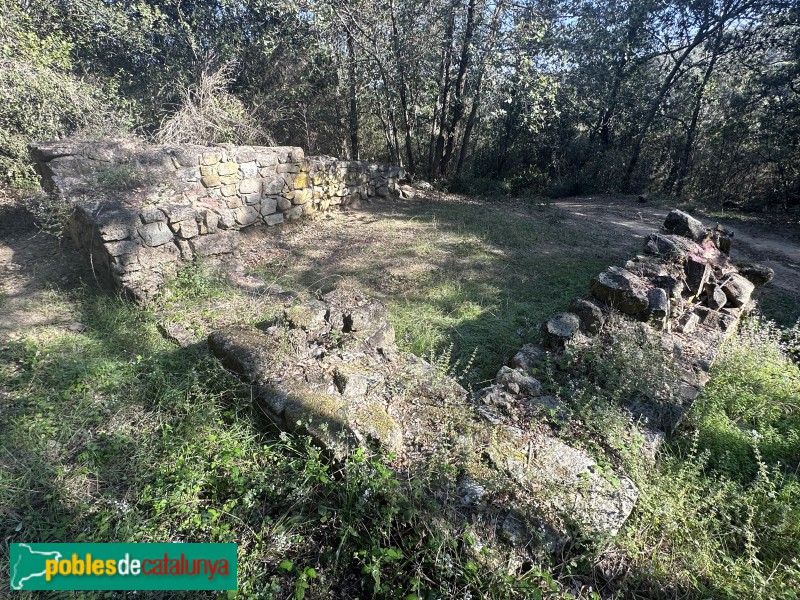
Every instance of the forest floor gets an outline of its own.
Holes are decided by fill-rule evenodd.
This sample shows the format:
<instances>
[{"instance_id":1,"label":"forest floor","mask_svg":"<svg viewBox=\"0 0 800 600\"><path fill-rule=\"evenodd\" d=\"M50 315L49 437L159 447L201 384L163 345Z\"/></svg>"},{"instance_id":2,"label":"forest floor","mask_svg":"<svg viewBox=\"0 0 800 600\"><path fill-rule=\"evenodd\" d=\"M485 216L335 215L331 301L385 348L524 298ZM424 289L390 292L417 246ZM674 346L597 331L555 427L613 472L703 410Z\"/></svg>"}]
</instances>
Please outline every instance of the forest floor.
<instances>
[{"instance_id":1,"label":"forest floor","mask_svg":"<svg viewBox=\"0 0 800 600\"><path fill-rule=\"evenodd\" d=\"M210 331L233 322L254 322L280 310L284 301L270 292L278 287L311 297L345 278L387 303L400 348L435 361L445 357L464 384L477 386L495 373L522 344L534 339L540 322L586 292L590 277L641 252L644 236L658 228L672 206L654 201L639 205L636 198L571 198L543 204L541 201L491 200L446 194L412 200L367 203L362 209L328 213L277 228L255 228L245 231L245 242L235 263L226 265L226 280L187 267L165 295L141 309L99 288L91 268L71 243L40 233L18 197L0 189L0 539L74 541L238 541L243 562L240 564L240 594L283 598L309 587L306 597L351 597L371 592L376 573L389 586L380 596L419 593L421 576L441 597L463 597L470 589L486 598L519 594L521 577L478 572L459 538L449 537L440 515L412 506L416 526L426 528L424 547L404 549L416 554L395 568L395 556L381 554L408 526L397 521L391 505L365 504L358 498L379 497L398 483L378 464L358 458L329 478L329 466L304 442L268 433L252 413L250 390L209 357L200 343ZM768 474L749 483L733 482L745 462L748 469L760 469L743 441L746 454L731 469L731 484L703 474L702 459L685 450L693 438L679 439L658 468L639 473L640 507L616 543L604 543L550 566L559 579L560 592L593 598L591 590L636 591L646 597L755 597L751 575L759 576L763 555L736 554L716 541L727 532L725 520L702 508L702 499L713 497L743 514L765 496L765 484L786 490L787 514L800 511L800 491ZM776 270L776 279L761 290L760 307L767 317L789 327L800 318L800 226L745 215L694 214L709 226L718 222L735 231L733 259L762 261ZM761 406L780 401L797 415L799 402L797 369L778 359L722 368L717 381L731 381L731 389L710 383L708 397L732 398L730 390L754 389L747 397ZM776 598L776 585L795 586L798 570L786 573L788 584L771 575L756 585ZM751 435L731 416L725 440ZM792 544L773 521L741 527L776 527L769 538ZM795 433L775 435L790 445L797 439L794 421L787 425ZM334 520L319 512L326 505L338 516ZM675 486L686 491L671 505Z\"/></svg>"}]
</instances>

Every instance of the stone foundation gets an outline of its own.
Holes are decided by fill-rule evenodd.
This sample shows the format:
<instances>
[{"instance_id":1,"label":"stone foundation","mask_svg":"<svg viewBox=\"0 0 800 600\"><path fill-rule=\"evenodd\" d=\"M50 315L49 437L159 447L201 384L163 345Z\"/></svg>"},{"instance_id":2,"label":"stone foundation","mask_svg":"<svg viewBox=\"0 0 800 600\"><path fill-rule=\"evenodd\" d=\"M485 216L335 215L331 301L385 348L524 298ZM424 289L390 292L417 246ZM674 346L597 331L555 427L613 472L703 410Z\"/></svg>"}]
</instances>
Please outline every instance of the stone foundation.
<instances>
[{"instance_id":1,"label":"stone foundation","mask_svg":"<svg viewBox=\"0 0 800 600\"><path fill-rule=\"evenodd\" d=\"M402 171L399 167L321 157L306 157L300 147L202 146L148 146L126 141L85 142L65 141L34 144L29 148L44 189L74 204L75 209L67 230L79 248L87 250L95 273L140 301L146 301L184 263L198 256L223 256L232 254L239 244L239 229L257 225L275 226L315 212L342 206L358 206L362 201L395 193Z\"/></svg>"}]
</instances>

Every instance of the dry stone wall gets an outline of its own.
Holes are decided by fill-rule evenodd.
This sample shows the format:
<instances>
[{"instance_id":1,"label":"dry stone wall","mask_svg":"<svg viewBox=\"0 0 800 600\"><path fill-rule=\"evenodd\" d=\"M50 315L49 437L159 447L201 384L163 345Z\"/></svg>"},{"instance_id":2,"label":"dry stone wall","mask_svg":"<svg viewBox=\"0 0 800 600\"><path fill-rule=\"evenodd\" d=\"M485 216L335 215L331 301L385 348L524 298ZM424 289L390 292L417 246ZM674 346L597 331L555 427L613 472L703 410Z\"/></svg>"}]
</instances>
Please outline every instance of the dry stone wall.
<instances>
[{"instance_id":1,"label":"dry stone wall","mask_svg":"<svg viewBox=\"0 0 800 600\"><path fill-rule=\"evenodd\" d=\"M156 293L163 282L175 273L181 264L198 256L225 256L234 253L239 244L239 229L257 225L275 226L315 212L342 206L356 206L374 196L383 197L395 192L402 172L399 167L321 157L305 157L302 147L204 146L144 146L138 143L120 140L99 142L62 141L31 144L30 152L45 189L74 204L75 209L67 228L77 246L88 251L94 271L141 302Z\"/></svg>"}]
</instances>

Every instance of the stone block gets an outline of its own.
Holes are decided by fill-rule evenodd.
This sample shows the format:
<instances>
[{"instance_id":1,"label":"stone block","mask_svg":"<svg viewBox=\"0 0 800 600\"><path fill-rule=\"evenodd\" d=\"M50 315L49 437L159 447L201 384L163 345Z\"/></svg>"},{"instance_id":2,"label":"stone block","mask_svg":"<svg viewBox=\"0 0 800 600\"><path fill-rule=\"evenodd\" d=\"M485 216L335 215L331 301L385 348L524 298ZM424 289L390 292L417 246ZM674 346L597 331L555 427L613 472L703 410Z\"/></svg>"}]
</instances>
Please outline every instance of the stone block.
<instances>
[{"instance_id":1,"label":"stone block","mask_svg":"<svg viewBox=\"0 0 800 600\"><path fill-rule=\"evenodd\" d=\"M572 301L568 307L568 311L575 314L579 317L581 324L581 328L588 333L593 334L598 334L605 322L605 316L599 304L596 300L579 298Z\"/></svg>"},{"instance_id":2,"label":"stone block","mask_svg":"<svg viewBox=\"0 0 800 600\"><path fill-rule=\"evenodd\" d=\"M273 167L265 167L259 168L258 172L259 176L265 179L274 179L277 175L276 169L273 165Z\"/></svg>"},{"instance_id":3,"label":"stone block","mask_svg":"<svg viewBox=\"0 0 800 600\"><path fill-rule=\"evenodd\" d=\"M233 253L238 247L239 239L239 233L235 231L228 231L214 234L196 237L190 241L190 247L195 254L199 254L203 256L211 256L229 254Z\"/></svg>"},{"instance_id":4,"label":"stone block","mask_svg":"<svg viewBox=\"0 0 800 600\"><path fill-rule=\"evenodd\" d=\"M235 196L230 196L225 198L226 203L227 207L231 209L235 209L240 207L244 205L243 200L237 195L233 195Z\"/></svg>"},{"instance_id":5,"label":"stone block","mask_svg":"<svg viewBox=\"0 0 800 600\"><path fill-rule=\"evenodd\" d=\"M541 330L542 340L546 346L557 349L563 347L565 343L569 341L578 333L580 326L580 319L575 313L565 312L555 315L542 324Z\"/></svg>"},{"instance_id":6,"label":"stone block","mask_svg":"<svg viewBox=\"0 0 800 600\"><path fill-rule=\"evenodd\" d=\"M240 173L243 178L253 178L259 176L259 171L257 165L255 161L245 162L247 163L240 164Z\"/></svg>"},{"instance_id":7,"label":"stone block","mask_svg":"<svg viewBox=\"0 0 800 600\"><path fill-rule=\"evenodd\" d=\"M278 210L283 211L289 210L292 206L292 202L288 199L281 196L277 198L277 206Z\"/></svg>"},{"instance_id":8,"label":"stone block","mask_svg":"<svg viewBox=\"0 0 800 600\"><path fill-rule=\"evenodd\" d=\"M268 180L263 181L262 188L262 192L266 195L270 195L279 194L283 191L285 187L285 183L282 178L278 178L267 181Z\"/></svg>"},{"instance_id":9,"label":"stone block","mask_svg":"<svg viewBox=\"0 0 800 600\"><path fill-rule=\"evenodd\" d=\"M698 296L704 289L712 274L710 266L703 260L689 256L685 264L686 284L690 292L694 296Z\"/></svg>"},{"instance_id":10,"label":"stone block","mask_svg":"<svg viewBox=\"0 0 800 600\"><path fill-rule=\"evenodd\" d=\"M699 241L703 239L706 234L706 229L700 221L680 210L672 210L668 215L664 223L664 227L668 232L690 238L695 241Z\"/></svg>"},{"instance_id":11,"label":"stone block","mask_svg":"<svg viewBox=\"0 0 800 600\"><path fill-rule=\"evenodd\" d=\"M153 222L139 227L138 231L147 246L154 247L160 246L173 240L173 234L165 222Z\"/></svg>"},{"instance_id":12,"label":"stone block","mask_svg":"<svg viewBox=\"0 0 800 600\"><path fill-rule=\"evenodd\" d=\"M300 169L299 165L291 163L284 163L278 165L276 169L276 173L299 173Z\"/></svg>"},{"instance_id":13,"label":"stone block","mask_svg":"<svg viewBox=\"0 0 800 600\"><path fill-rule=\"evenodd\" d=\"M221 152L215 151L210 152L206 152L202 154L200 161L200 166L208 166L213 165L219 163L222 158Z\"/></svg>"},{"instance_id":14,"label":"stone block","mask_svg":"<svg viewBox=\"0 0 800 600\"><path fill-rule=\"evenodd\" d=\"M221 176L220 177L220 181L222 185L238 185L240 179L238 174Z\"/></svg>"},{"instance_id":15,"label":"stone block","mask_svg":"<svg viewBox=\"0 0 800 600\"><path fill-rule=\"evenodd\" d=\"M199 230L198 223L194 220L185 220L187 221L182 221L172 226L173 231L182 239L189 239L199 235Z\"/></svg>"},{"instance_id":16,"label":"stone block","mask_svg":"<svg viewBox=\"0 0 800 600\"><path fill-rule=\"evenodd\" d=\"M260 216L258 211L253 206L243 206L234 210L234 217L237 223L243 227L251 225L258 221Z\"/></svg>"},{"instance_id":17,"label":"stone block","mask_svg":"<svg viewBox=\"0 0 800 600\"><path fill-rule=\"evenodd\" d=\"M593 295L607 305L617 309L626 314L636 314L645 310L648 305L645 282L640 278L626 270L618 267L610 267L605 271L594 278L590 285L590 290Z\"/></svg>"},{"instance_id":18,"label":"stone block","mask_svg":"<svg viewBox=\"0 0 800 600\"><path fill-rule=\"evenodd\" d=\"M278 165L278 157L274 151L264 151L256 153L256 161L259 167L274 167Z\"/></svg>"},{"instance_id":19,"label":"stone block","mask_svg":"<svg viewBox=\"0 0 800 600\"><path fill-rule=\"evenodd\" d=\"M200 181L199 180L198 168L196 167L179 168L176 174L177 179L181 180L188 183Z\"/></svg>"},{"instance_id":20,"label":"stone block","mask_svg":"<svg viewBox=\"0 0 800 600\"><path fill-rule=\"evenodd\" d=\"M163 207L163 210L170 222L175 223L188 220L195 221L197 214L193 207L189 205L174 204Z\"/></svg>"},{"instance_id":21,"label":"stone block","mask_svg":"<svg viewBox=\"0 0 800 600\"><path fill-rule=\"evenodd\" d=\"M294 220L298 219L302 216L303 212L303 206L294 206L294 207L282 213L287 220Z\"/></svg>"},{"instance_id":22,"label":"stone block","mask_svg":"<svg viewBox=\"0 0 800 600\"><path fill-rule=\"evenodd\" d=\"M203 222L205 229L204 233L216 233L218 229L219 216L214 212L210 210L206 210L203 218Z\"/></svg>"},{"instance_id":23,"label":"stone block","mask_svg":"<svg viewBox=\"0 0 800 600\"><path fill-rule=\"evenodd\" d=\"M735 308L744 306L748 303L755 288L753 283L741 275L737 274L732 274L723 282L721 287L728 299L728 305Z\"/></svg>"},{"instance_id":24,"label":"stone block","mask_svg":"<svg viewBox=\"0 0 800 600\"><path fill-rule=\"evenodd\" d=\"M218 173L216 164L213 165L203 166L200 167L200 172L201 176L217 175Z\"/></svg>"},{"instance_id":25,"label":"stone block","mask_svg":"<svg viewBox=\"0 0 800 600\"><path fill-rule=\"evenodd\" d=\"M307 173L302 172L297 174L294 178L293 185L295 189L300 189L304 188L309 187L309 178Z\"/></svg>"},{"instance_id":26,"label":"stone block","mask_svg":"<svg viewBox=\"0 0 800 600\"><path fill-rule=\"evenodd\" d=\"M276 212L277 208L277 199L274 197L268 197L261 200L260 207L260 213L264 216L272 214Z\"/></svg>"},{"instance_id":27,"label":"stone block","mask_svg":"<svg viewBox=\"0 0 800 600\"><path fill-rule=\"evenodd\" d=\"M313 194L312 190L308 188L303 189L295 190L294 197L292 201L294 205L305 205L312 200Z\"/></svg>"},{"instance_id":28,"label":"stone block","mask_svg":"<svg viewBox=\"0 0 800 600\"><path fill-rule=\"evenodd\" d=\"M203 176L201 179L202 184L207 188L212 188L221 185L221 180L219 176L214 174L214 175Z\"/></svg>"},{"instance_id":29,"label":"stone block","mask_svg":"<svg viewBox=\"0 0 800 600\"><path fill-rule=\"evenodd\" d=\"M231 152L231 157L233 161L240 163L247 163L256 161L258 154L254 148L247 146L241 146L233 149Z\"/></svg>"},{"instance_id":30,"label":"stone block","mask_svg":"<svg viewBox=\"0 0 800 600\"><path fill-rule=\"evenodd\" d=\"M252 193L250 194L242 194L241 197L244 203L248 205L256 205L260 203L262 197L260 193Z\"/></svg>"},{"instance_id":31,"label":"stone block","mask_svg":"<svg viewBox=\"0 0 800 600\"><path fill-rule=\"evenodd\" d=\"M142 223L146 224L166 220L166 216L163 211L157 208L145 208L140 213L140 218Z\"/></svg>"},{"instance_id":32,"label":"stone block","mask_svg":"<svg viewBox=\"0 0 800 600\"><path fill-rule=\"evenodd\" d=\"M283 213L276 213L270 215L264 216L264 222L269 226L274 226L279 224L283 222L284 218Z\"/></svg>"},{"instance_id":33,"label":"stone block","mask_svg":"<svg viewBox=\"0 0 800 600\"><path fill-rule=\"evenodd\" d=\"M251 194L260 192L262 187L262 183L260 179L256 178L249 178L239 181L239 192L243 194Z\"/></svg>"},{"instance_id":34,"label":"stone block","mask_svg":"<svg viewBox=\"0 0 800 600\"><path fill-rule=\"evenodd\" d=\"M221 192L224 197L234 196L237 195L237 186L234 184L228 184L230 185L225 185L221 187Z\"/></svg>"},{"instance_id":35,"label":"stone block","mask_svg":"<svg viewBox=\"0 0 800 600\"><path fill-rule=\"evenodd\" d=\"M217 167L217 173L221 176L234 175L238 173L239 168L239 164L235 162L229 162L225 163L220 163Z\"/></svg>"},{"instance_id":36,"label":"stone block","mask_svg":"<svg viewBox=\"0 0 800 600\"><path fill-rule=\"evenodd\" d=\"M168 152L174 162L176 167L197 167L200 162L200 154L195 150L191 148L176 147L168 149Z\"/></svg>"},{"instance_id":37,"label":"stone block","mask_svg":"<svg viewBox=\"0 0 800 600\"><path fill-rule=\"evenodd\" d=\"M218 221L218 227L221 229L230 229L236 227L236 221L233 209L221 209L218 213L219 218Z\"/></svg>"}]
</instances>

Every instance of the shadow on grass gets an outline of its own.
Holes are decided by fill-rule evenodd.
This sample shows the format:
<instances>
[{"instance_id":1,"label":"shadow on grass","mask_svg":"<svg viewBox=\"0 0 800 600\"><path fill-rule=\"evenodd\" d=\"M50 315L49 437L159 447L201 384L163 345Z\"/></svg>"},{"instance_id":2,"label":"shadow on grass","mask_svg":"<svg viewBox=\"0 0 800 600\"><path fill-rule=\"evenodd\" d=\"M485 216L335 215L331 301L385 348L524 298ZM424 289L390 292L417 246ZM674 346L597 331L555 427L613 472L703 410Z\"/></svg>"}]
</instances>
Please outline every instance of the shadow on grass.
<instances>
[{"instance_id":1,"label":"shadow on grass","mask_svg":"<svg viewBox=\"0 0 800 600\"><path fill-rule=\"evenodd\" d=\"M474 364L478 380L488 380L521 346L533 338L541 321L564 309L574 297L586 294L589 280L608 265L623 262L640 243L635 237L624 238L591 222L574 222L558 207L520 204L506 205L461 202L376 204L359 213L337 238L323 227L318 237L300 235L289 251L291 267L281 276L288 286L326 292L346 278L387 303L401 348L423 356L442 353L452 344L454 358L465 361L476 351ZM357 219L363 216L377 217L370 226ZM262 267L273 276L268 264Z\"/></svg>"}]
</instances>

